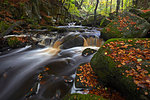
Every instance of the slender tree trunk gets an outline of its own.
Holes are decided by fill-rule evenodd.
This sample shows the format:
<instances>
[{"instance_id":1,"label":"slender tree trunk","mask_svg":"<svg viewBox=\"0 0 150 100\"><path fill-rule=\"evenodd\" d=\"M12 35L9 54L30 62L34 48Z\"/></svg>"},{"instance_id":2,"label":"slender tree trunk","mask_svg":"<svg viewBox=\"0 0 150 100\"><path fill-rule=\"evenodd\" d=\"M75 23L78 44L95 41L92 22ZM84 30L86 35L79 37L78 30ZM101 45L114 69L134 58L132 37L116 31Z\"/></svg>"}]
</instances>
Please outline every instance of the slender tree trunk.
<instances>
[{"instance_id":1,"label":"slender tree trunk","mask_svg":"<svg viewBox=\"0 0 150 100\"><path fill-rule=\"evenodd\" d=\"M77 3L78 5L77 0L75 0L75 4L76 8L78 6Z\"/></svg>"},{"instance_id":2,"label":"slender tree trunk","mask_svg":"<svg viewBox=\"0 0 150 100\"><path fill-rule=\"evenodd\" d=\"M111 0L110 5L110 14L112 11L112 0Z\"/></svg>"},{"instance_id":3,"label":"slender tree trunk","mask_svg":"<svg viewBox=\"0 0 150 100\"><path fill-rule=\"evenodd\" d=\"M126 0L126 10L128 6L128 0Z\"/></svg>"},{"instance_id":4,"label":"slender tree trunk","mask_svg":"<svg viewBox=\"0 0 150 100\"><path fill-rule=\"evenodd\" d=\"M124 0L122 0L122 4L121 7L122 5L122 9L123 11L124 4Z\"/></svg>"},{"instance_id":5,"label":"slender tree trunk","mask_svg":"<svg viewBox=\"0 0 150 100\"><path fill-rule=\"evenodd\" d=\"M107 14L108 2L108 0L106 2L106 14Z\"/></svg>"},{"instance_id":6,"label":"slender tree trunk","mask_svg":"<svg viewBox=\"0 0 150 100\"><path fill-rule=\"evenodd\" d=\"M62 3L62 5L64 5L66 0L64 0Z\"/></svg>"},{"instance_id":7,"label":"slender tree trunk","mask_svg":"<svg viewBox=\"0 0 150 100\"><path fill-rule=\"evenodd\" d=\"M70 5L70 1L72 0L69 0L68 10L69 12Z\"/></svg>"},{"instance_id":8,"label":"slender tree trunk","mask_svg":"<svg viewBox=\"0 0 150 100\"><path fill-rule=\"evenodd\" d=\"M134 8L135 4L135 0L132 0L132 5Z\"/></svg>"},{"instance_id":9,"label":"slender tree trunk","mask_svg":"<svg viewBox=\"0 0 150 100\"><path fill-rule=\"evenodd\" d=\"M117 0L116 12L116 15L118 15L118 12L120 8L120 0Z\"/></svg>"},{"instance_id":10,"label":"slender tree trunk","mask_svg":"<svg viewBox=\"0 0 150 100\"><path fill-rule=\"evenodd\" d=\"M138 1L140 0L136 0L136 7L138 5Z\"/></svg>"},{"instance_id":11,"label":"slender tree trunk","mask_svg":"<svg viewBox=\"0 0 150 100\"><path fill-rule=\"evenodd\" d=\"M81 10L82 3L83 5L84 0L81 0L81 2L79 7Z\"/></svg>"},{"instance_id":12,"label":"slender tree trunk","mask_svg":"<svg viewBox=\"0 0 150 100\"><path fill-rule=\"evenodd\" d=\"M95 27L96 23L97 14L96 14L99 2L99 0L97 0L96 5L94 11L94 25Z\"/></svg>"}]
</instances>

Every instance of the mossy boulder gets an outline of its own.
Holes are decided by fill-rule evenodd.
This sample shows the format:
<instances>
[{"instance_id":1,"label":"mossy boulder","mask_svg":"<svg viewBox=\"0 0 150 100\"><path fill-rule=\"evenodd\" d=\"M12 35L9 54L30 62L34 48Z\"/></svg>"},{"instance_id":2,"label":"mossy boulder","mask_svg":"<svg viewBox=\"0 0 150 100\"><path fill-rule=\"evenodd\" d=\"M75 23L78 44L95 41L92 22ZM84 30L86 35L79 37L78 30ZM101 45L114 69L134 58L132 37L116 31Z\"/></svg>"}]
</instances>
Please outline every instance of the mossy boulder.
<instances>
[{"instance_id":1,"label":"mossy boulder","mask_svg":"<svg viewBox=\"0 0 150 100\"><path fill-rule=\"evenodd\" d=\"M150 24L150 11L149 11L147 12L146 12L142 14L141 13L141 17L145 18Z\"/></svg>"},{"instance_id":2,"label":"mossy boulder","mask_svg":"<svg viewBox=\"0 0 150 100\"><path fill-rule=\"evenodd\" d=\"M96 25L99 26L104 27L110 23L110 22L107 18L106 16L98 15L97 16L96 21ZM94 16L91 16L89 17L83 21L82 20L82 25L87 26L93 26L94 18Z\"/></svg>"},{"instance_id":3,"label":"mossy boulder","mask_svg":"<svg viewBox=\"0 0 150 100\"><path fill-rule=\"evenodd\" d=\"M9 36L5 37L5 41L7 41L7 43L10 48L15 48L26 47L24 46L30 45L35 46L36 42L35 44L35 40L34 42L31 37L27 36L17 35L19 36Z\"/></svg>"},{"instance_id":4,"label":"mossy boulder","mask_svg":"<svg viewBox=\"0 0 150 100\"><path fill-rule=\"evenodd\" d=\"M116 38L118 39L111 39L107 41L106 42L98 51L93 57L91 61L91 65L94 71L95 71L99 78L99 81L105 85L106 86L114 88L120 92L125 96L127 100L149 100L150 98L150 69L149 62L150 60L149 55L150 49L149 51L150 45L150 39L148 38L144 38L126 39L122 39Z\"/></svg>"},{"instance_id":5,"label":"mossy boulder","mask_svg":"<svg viewBox=\"0 0 150 100\"><path fill-rule=\"evenodd\" d=\"M109 24L104 28L103 27L101 34L102 32L102 37L106 40L113 38L138 38L145 37L148 33L148 32L150 29L150 23L148 23L145 19L138 16L129 12L122 12L124 13L120 13L119 16L118 16Z\"/></svg>"},{"instance_id":6,"label":"mossy boulder","mask_svg":"<svg viewBox=\"0 0 150 100\"><path fill-rule=\"evenodd\" d=\"M139 9L133 8L128 11L136 15L140 16L145 13L143 12Z\"/></svg>"},{"instance_id":7,"label":"mossy boulder","mask_svg":"<svg viewBox=\"0 0 150 100\"><path fill-rule=\"evenodd\" d=\"M0 21L0 36L1 36L5 35L2 33L4 32L9 28L10 24L9 23L4 21Z\"/></svg>"},{"instance_id":8,"label":"mossy boulder","mask_svg":"<svg viewBox=\"0 0 150 100\"><path fill-rule=\"evenodd\" d=\"M133 8L129 10L130 12L141 17L145 19L150 23L150 11L148 10L142 10ZM146 11L146 12L145 13L145 11Z\"/></svg>"},{"instance_id":9,"label":"mossy boulder","mask_svg":"<svg viewBox=\"0 0 150 100\"><path fill-rule=\"evenodd\" d=\"M99 96L91 94L79 94L75 93L77 94L70 94L66 96L65 96L63 100L107 100Z\"/></svg>"},{"instance_id":10,"label":"mossy boulder","mask_svg":"<svg viewBox=\"0 0 150 100\"><path fill-rule=\"evenodd\" d=\"M60 33L66 32L68 30L64 28L60 28L52 26L47 26L46 28L50 31L55 32L56 31Z\"/></svg>"}]
</instances>

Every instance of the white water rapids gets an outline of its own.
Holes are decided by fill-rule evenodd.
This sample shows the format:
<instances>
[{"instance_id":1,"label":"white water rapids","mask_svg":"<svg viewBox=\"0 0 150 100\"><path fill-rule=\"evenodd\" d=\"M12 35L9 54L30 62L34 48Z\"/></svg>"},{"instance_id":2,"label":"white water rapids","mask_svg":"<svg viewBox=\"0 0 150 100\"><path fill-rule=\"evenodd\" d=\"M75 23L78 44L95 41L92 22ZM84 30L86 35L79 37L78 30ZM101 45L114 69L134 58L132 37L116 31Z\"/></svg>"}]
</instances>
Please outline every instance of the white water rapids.
<instances>
[{"instance_id":1,"label":"white water rapids","mask_svg":"<svg viewBox=\"0 0 150 100\"><path fill-rule=\"evenodd\" d=\"M37 81L37 78L38 74L42 72L44 67L47 66L51 66L50 69L53 73L49 75L50 78L46 81L47 82L43 85L38 84L38 88L37 95L31 98L26 99L29 100L49 100L48 98L52 99L57 100L56 98L60 98L64 96L67 92L68 93L72 85L73 84L68 84L64 82L65 77L70 78L70 76L74 74L76 69L79 65L83 63L90 62L91 59L93 55L88 56L86 57L82 56L82 51L86 49L86 48L90 48L98 50L100 48L93 45L96 43L100 43L101 41L96 40L99 38L88 38L85 40L84 38L84 45L86 40L87 44L83 46L87 46L85 47L81 46L69 48L70 49L61 49L57 48L54 46L56 48L50 47L45 48L41 49L29 50L30 46L14 50L13 52L0 56L0 100L26 100L25 95L27 94ZM87 45L92 44L92 47ZM99 41L97 42L92 42L94 41Z\"/></svg>"}]
</instances>

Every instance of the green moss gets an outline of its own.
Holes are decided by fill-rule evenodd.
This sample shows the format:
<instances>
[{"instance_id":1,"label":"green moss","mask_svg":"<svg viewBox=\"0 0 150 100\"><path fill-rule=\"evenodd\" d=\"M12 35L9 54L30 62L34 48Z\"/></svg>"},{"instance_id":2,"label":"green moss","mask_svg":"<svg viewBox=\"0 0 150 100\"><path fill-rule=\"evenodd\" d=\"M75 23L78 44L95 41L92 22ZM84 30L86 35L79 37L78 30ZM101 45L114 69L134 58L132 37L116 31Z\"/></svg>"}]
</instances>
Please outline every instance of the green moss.
<instances>
[{"instance_id":1,"label":"green moss","mask_svg":"<svg viewBox=\"0 0 150 100\"><path fill-rule=\"evenodd\" d=\"M131 8L133 9L131 9L128 11L136 15L140 16L145 12L143 12L139 9Z\"/></svg>"},{"instance_id":2,"label":"green moss","mask_svg":"<svg viewBox=\"0 0 150 100\"><path fill-rule=\"evenodd\" d=\"M21 41L20 41L15 37L11 37L7 39L8 43L9 46L13 48L18 47L20 45Z\"/></svg>"},{"instance_id":3,"label":"green moss","mask_svg":"<svg viewBox=\"0 0 150 100\"><path fill-rule=\"evenodd\" d=\"M119 31L115 28L114 27L113 22L111 22L106 28L102 29L101 33L102 31L102 36L104 39L117 38L123 37L123 34L119 33L121 32ZM107 30L111 30L112 31L107 31ZM117 27L119 26L114 26ZM115 22L115 21L114 20L114 22ZM113 27L112 28L112 26L113 26Z\"/></svg>"},{"instance_id":4,"label":"green moss","mask_svg":"<svg viewBox=\"0 0 150 100\"><path fill-rule=\"evenodd\" d=\"M149 17L150 19L150 11L145 13L144 13L140 16L142 17L149 21L150 23Z\"/></svg>"},{"instance_id":5,"label":"green moss","mask_svg":"<svg viewBox=\"0 0 150 100\"><path fill-rule=\"evenodd\" d=\"M109 53L112 51L108 48L105 48L101 47L98 51L93 57L91 61L91 65L93 69L97 74L99 78L99 81L105 85L106 86L114 88L119 91L124 95L125 95L128 100L139 100L146 97L146 99L145 100L150 97L148 97L144 96L144 91L147 91L147 89L139 89L141 90L137 91L137 85L133 82L133 78L131 76L127 77L126 78L126 74L124 75L121 74L125 72L125 71L130 69L133 67L126 65L123 67L119 68L115 67L117 66L119 62L115 62L113 59L108 56L106 56L104 55L106 51ZM133 48L145 48L141 46L143 45L134 45L137 40L150 40L149 38L136 38L132 39L114 38L115 39L110 39L107 41L106 41L104 45L105 45L111 42L118 41L124 41L125 43L130 43L128 42L128 40L132 40L133 41L129 44L133 44ZM148 68L149 70L146 71L150 71L150 69Z\"/></svg>"},{"instance_id":6,"label":"green moss","mask_svg":"<svg viewBox=\"0 0 150 100\"><path fill-rule=\"evenodd\" d=\"M66 96L65 97L63 100L107 100L99 96L91 94L79 94L75 93L77 94L70 94Z\"/></svg>"},{"instance_id":7,"label":"green moss","mask_svg":"<svg viewBox=\"0 0 150 100\"><path fill-rule=\"evenodd\" d=\"M59 28L52 26L47 26L48 30L51 31L56 31L62 33L62 32L66 32L67 30L64 28Z\"/></svg>"},{"instance_id":8,"label":"green moss","mask_svg":"<svg viewBox=\"0 0 150 100\"><path fill-rule=\"evenodd\" d=\"M137 40L146 40L150 38L113 38L106 41L104 44L104 45L110 42L114 42L114 41L124 41L124 42L128 42L129 43L128 40L133 40L132 43L134 43L135 41L137 41ZM130 43L131 43L131 42Z\"/></svg>"},{"instance_id":9,"label":"green moss","mask_svg":"<svg viewBox=\"0 0 150 100\"><path fill-rule=\"evenodd\" d=\"M109 24L104 28L102 30L102 37L106 40L113 38L141 38L147 35L148 32L150 28L149 29L150 25L145 19L134 14L127 12L123 12L125 13L122 13L117 17Z\"/></svg>"},{"instance_id":10,"label":"green moss","mask_svg":"<svg viewBox=\"0 0 150 100\"><path fill-rule=\"evenodd\" d=\"M0 33L2 33L8 29L10 25L4 21L0 21Z\"/></svg>"}]
</instances>

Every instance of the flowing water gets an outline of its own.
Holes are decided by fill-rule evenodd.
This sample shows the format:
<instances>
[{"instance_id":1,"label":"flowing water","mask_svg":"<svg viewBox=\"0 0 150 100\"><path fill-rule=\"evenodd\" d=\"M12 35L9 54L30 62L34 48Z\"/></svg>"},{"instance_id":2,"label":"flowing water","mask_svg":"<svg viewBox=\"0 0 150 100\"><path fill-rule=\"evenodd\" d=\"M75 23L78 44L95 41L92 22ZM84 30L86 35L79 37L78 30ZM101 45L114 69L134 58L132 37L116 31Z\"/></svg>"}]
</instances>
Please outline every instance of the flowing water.
<instances>
[{"instance_id":1,"label":"flowing water","mask_svg":"<svg viewBox=\"0 0 150 100\"><path fill-rule=\"evenodd\" d=\"M31 46L27 46L23 48L19 49L17 49L7 54L0 56L0 100L58 100L68 93L70 92L74 92L76 91L74 87L72 87L73 85L73 81L75 77L75 72L77 67L81 64L86 62L90 62L91 59L93 55L87 56L86 57L82 56L82 51L87 48L90 48L98 50L100 46L103 42L103 40L99 38L100 36L100 32L95 30L87 30L81 33L79 32L68 32L67 35L77 34L79 36L83 38L84 42L82 46L70 47L72 48L65 49L61 49L61 45L63 44L63 38L59 38L54 42L52 46L45 48L41 48L33 50L27 50L32 47ZM40 75L42 75L43 79L39 79ZM44 72L47 67L48 72ZM74 26L70 26L68 27L72 27ZM80 28L82 28L81 25ZM65 28L67 27L66 25Z\"/></svg>"}]
</instances>

